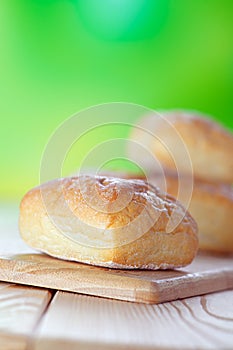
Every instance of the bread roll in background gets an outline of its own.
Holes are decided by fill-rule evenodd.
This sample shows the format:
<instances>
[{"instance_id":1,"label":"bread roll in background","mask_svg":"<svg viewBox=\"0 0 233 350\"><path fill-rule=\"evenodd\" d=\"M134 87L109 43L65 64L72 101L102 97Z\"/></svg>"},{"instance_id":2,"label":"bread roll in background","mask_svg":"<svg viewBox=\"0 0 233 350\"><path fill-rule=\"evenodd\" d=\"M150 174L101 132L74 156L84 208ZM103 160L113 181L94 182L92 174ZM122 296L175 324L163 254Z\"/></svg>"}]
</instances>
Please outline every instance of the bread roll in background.
<instances>
[{"instance_id":1,"label":"bread roll in background","mask_svg":"<svg viewBox=\"0 0 233 350\"><path fill-rule=\"evenodd\" d=\"M80 176L82 177L64 178L51 181L29 191L24 197L20 206L20 218L19 223L21 236L28 245L40 251L58 258L113 268L161 269L181 267L191 263L196 254L198 246L197 225L189 213L185 211L182 205L169 195L161 193L159 189L141 180L128 180L98 176ZM168 228L173 216L181 220L179 224L170 232Z\"/></svg>"},{"instance_id":2,"label":"bread roll in background","mask_svg":"<svg viewBox=\"0 0 233 350\"><path fill-rule=\"evenodd\" d=\"M132 129L130 139L148 147L153 153L163 167L170 170L176 170L175 160L179 163L179 171L184 174L188 171L187 164L184 160L185 155L184 150L177 142L177 137L181 137L185 145L190 156L194 175L208 182L213 181L227 183L233 183L233 135L227 130L216 122L197 112L192 112L175 110L173 111L161 111L162 118L156 117L154 114L146 116L139 121L139 126ZM137 154L130 154L134 160L141 162L139 151ZM148 132L143 131L145 128L157 137L154 137Z\"/></svg>"},{"instance_id":3,"label":"bread roll in background","mask_svg":"<svg viewBox=\"0 0 233 350\"><path fill-rule=\"evenodd\" d=\"M199 245L200 249L221 253L233 253L233 190L230 185L208 182L195 178L194 183L192 196L188 210L197 222L199 231ZM167 189L168 193L177 198L179 183L178 174L166 171L165 174ZM159 186L163 180L160 174L155 174L150 177L153 184Z\"/></svg>"}]
</instances>

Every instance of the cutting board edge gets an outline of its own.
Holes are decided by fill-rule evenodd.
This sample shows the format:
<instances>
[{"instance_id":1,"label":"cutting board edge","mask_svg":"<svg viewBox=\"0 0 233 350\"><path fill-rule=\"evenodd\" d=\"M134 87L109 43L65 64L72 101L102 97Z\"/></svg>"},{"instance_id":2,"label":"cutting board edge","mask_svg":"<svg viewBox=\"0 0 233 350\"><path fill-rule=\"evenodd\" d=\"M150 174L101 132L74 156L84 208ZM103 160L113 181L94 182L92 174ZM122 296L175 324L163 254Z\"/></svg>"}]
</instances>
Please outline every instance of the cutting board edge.
<instances>
[{"instance_id":1,"label":"cutting board edge","mask_svg":"<svg viewBox=\"0 0 233 350\"><path fill-rule=\"evenodd\" d=\"M81 287L78 283L82 281L80 277L80 272L70 269L70 271L66 271L70 278L74 277L75 271L77 274L77 279L69 288L64 286L65 282L63 276L56 273L52 283L50 280L50 272L46 272L43 275L34 273L35 266L39 266L46 271L48 265L44 262L36 263L32 261L20 261L20 266L17 265L17 260L12 260L8 258L0 258L0 278L1 281L42 288L50 289L89 295L97 296L114 299L142 303L153 304L158 302L158 296L155 288L152 288L152 285L151 281L141 279L131 276L111 275L111 282L105 281L104 287L101 277L97 278L94 285L93 281ZM123 283L121 287L119 286L119 282ZM23 271L19 271L21 267ZM28 268L27 272L24 271Z\"/></svg>"}]
</instances>

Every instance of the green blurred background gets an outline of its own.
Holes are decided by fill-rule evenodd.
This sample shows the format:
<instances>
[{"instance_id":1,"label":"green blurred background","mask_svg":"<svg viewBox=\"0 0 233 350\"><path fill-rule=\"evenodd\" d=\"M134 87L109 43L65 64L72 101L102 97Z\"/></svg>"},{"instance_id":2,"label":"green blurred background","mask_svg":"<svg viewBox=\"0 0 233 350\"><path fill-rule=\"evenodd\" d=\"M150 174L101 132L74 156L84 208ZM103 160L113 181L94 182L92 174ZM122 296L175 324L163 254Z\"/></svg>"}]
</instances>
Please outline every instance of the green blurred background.
<instances>
[{"instance_id":1,"label":"green blurred background","mask_svg":"<svg viewBox=\"0 0 233 350\"><path fill-rule=\"evenodd\" d=\"M230 128L233 124L233 1L228 0L0 0L0 66L1 168L0 195L2 199L18 199L31 187L35 186L39 181L40 162L44 147L55 128L64 120L81 109L104 102L123 101L140 104L154 109L179 108L196 109L212 115ZM115 128L111 136L121 136L121 128Z\"/></svg>"}]
</instances>

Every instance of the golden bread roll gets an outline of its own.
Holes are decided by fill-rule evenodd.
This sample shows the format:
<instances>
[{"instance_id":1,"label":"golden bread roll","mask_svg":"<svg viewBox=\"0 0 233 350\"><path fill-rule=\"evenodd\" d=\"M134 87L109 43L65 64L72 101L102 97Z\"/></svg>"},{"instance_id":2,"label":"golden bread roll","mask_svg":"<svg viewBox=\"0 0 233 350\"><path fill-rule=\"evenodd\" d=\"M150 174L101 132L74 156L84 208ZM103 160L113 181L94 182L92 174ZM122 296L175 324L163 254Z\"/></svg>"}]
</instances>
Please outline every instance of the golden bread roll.
<instances>
[{"instance_id":1,"label":"golden bread roll","mask_svg":"<svg viewBox=\"0 0 233 350\"><path fill-rule=\"evenodd\" d=\"M130 139L149 148L163 167L170 170L176 170L177 164L179 173L191 172L187 167L188 163L188 153L189 155L195 176L210 181L217 181L227 183L233 183L233 159L232 155L233 149L233 135L227 130L212 120L196 112L174 111L161 112L161 117L153 115L146 116L139 121L140 127L135 127L132 131ZM141 156L138 151L132 158L140 161ZM179 137L187 148L186 152L179 139Z\"/></svg>"},{"instance_id":2,"label":"golden bread roll","mask_svg":"<svg viewBox=\"0 0 233 350\"><path fill-rule=\"evenodd\" d=\"M225 253L233 253L233 190L231 186L226 184L213 183L204 181L196 178L194 181L193 191L191 201L188 209L198 224L199 232L199 245L200 249ZM166 183L167 187L167 192L176 198L177 198L179 182L177 174L170 172L165 172ZM155 174L149 178L154 185L159 186L162 181L161 175Z\"/></svg>"},{"instance_id":3,"label":"golden bread roll","mask_svg":"<svg viewBox=\"0 0 233 350\"><path fill-rule=\"evenodd\" d=\"M180 267L191 263L196 254L198 246L197 225L189 213L185 211L182 205L169 195L160 192L158 188L152 186L141 180L128 180L98 176L83 176L78 177L58 179L44 184L28 192L22 200L20 207L20 218L19 223L21 236L28 245L38 250L58 258L113 268L163 269Z\"/></svg>"}]
</instances>

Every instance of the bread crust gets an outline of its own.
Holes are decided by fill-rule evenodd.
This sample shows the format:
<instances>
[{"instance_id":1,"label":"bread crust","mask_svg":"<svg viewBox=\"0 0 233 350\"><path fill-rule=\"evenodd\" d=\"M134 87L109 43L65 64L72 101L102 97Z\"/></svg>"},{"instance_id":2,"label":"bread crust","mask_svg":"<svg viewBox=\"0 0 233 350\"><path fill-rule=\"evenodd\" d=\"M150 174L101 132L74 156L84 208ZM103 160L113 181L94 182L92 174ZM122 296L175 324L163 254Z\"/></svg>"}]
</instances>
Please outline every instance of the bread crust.
<instances>
[{"instance_id":1,"label":"bread crust","mask_svg":"<svg viewBox=\"0 0 233 350\"><path fill-rule=\"evenodd\" d=\"M139 122L140 127L148 128L166 144L167 148L162 145L158 138L154 137L150 137L148 133L143 132L140 128L133 129L131 135L131 139L149 147L164 168L172 170L176 170L176 165L174 160L180 161L180 166L179 171L185 173L190 170L185 163L182 169L182 157L184 158L186 154L181 154L182 148L177 150L177 140L178 134L182 138L191 159L194 175L208 181L213 181L227 183L233 183L233 159L232 155L233 147L233 136L230 132L213 120L197 112L193 112L174 110L176 111L167 111L160 113L169 123L160 121L153 115L142 118ZM173 125L176 131L172 130L171 125Z\"/></svg>"},{"instance_id":2,"label":"bread crust","mask_svg":"<svg viewBox=\"0 0 233 350\"><path fill-rule=\"evenodd\" d=\"M156 188L141 180L126 180L106 177L82 176L82 177L65 178L52 181L31 190L23 198L20 207L20 215L19 224L21 236L29 246L58 258L102 266L117 268L126 268L161 269L185 266L191 262L195 256L198 248L197 225L189 213L185 211L182 205L169 195L162 193ZM81 230L87 225L92 228L91 240L97 243L90 245L75 240L77 229ZM167 227L172 214L183 217L179 225L169 233ZM97 210L92 191L94 187L104 204L101 210ZM150 224L149 229L135 239L134 235L137 228L133 223L135 222L144 229ZM119 210L114 205L121 194L120 203L125 200L127 204ZM101 246L104 241L114 244L111 246ZM75 226L78 218L80 227ZM80 178L82 182L85 186L80 186ZM156 218L155 222L151 223L152 218ZM131 197L127 198L130 193Z\"/></svg>"},{"instance_id":3,"label":"bread crust","mask_svg":"<svg viewBox=\"0 0 233 350\"><path fill-rule=\"evenodd\" d=\"M188 210L197 222L199 230L199 245L200 249L221 253L233 253L233 190L230 185L204 181L195 177L192 196ZM179 182L178 175L170 171L165 171L166 184L168 193L177 198L179 186ZM161 181L161 174L155 174L151 177L151 181L158 187Z\"/></svg>"}]
</instances>

